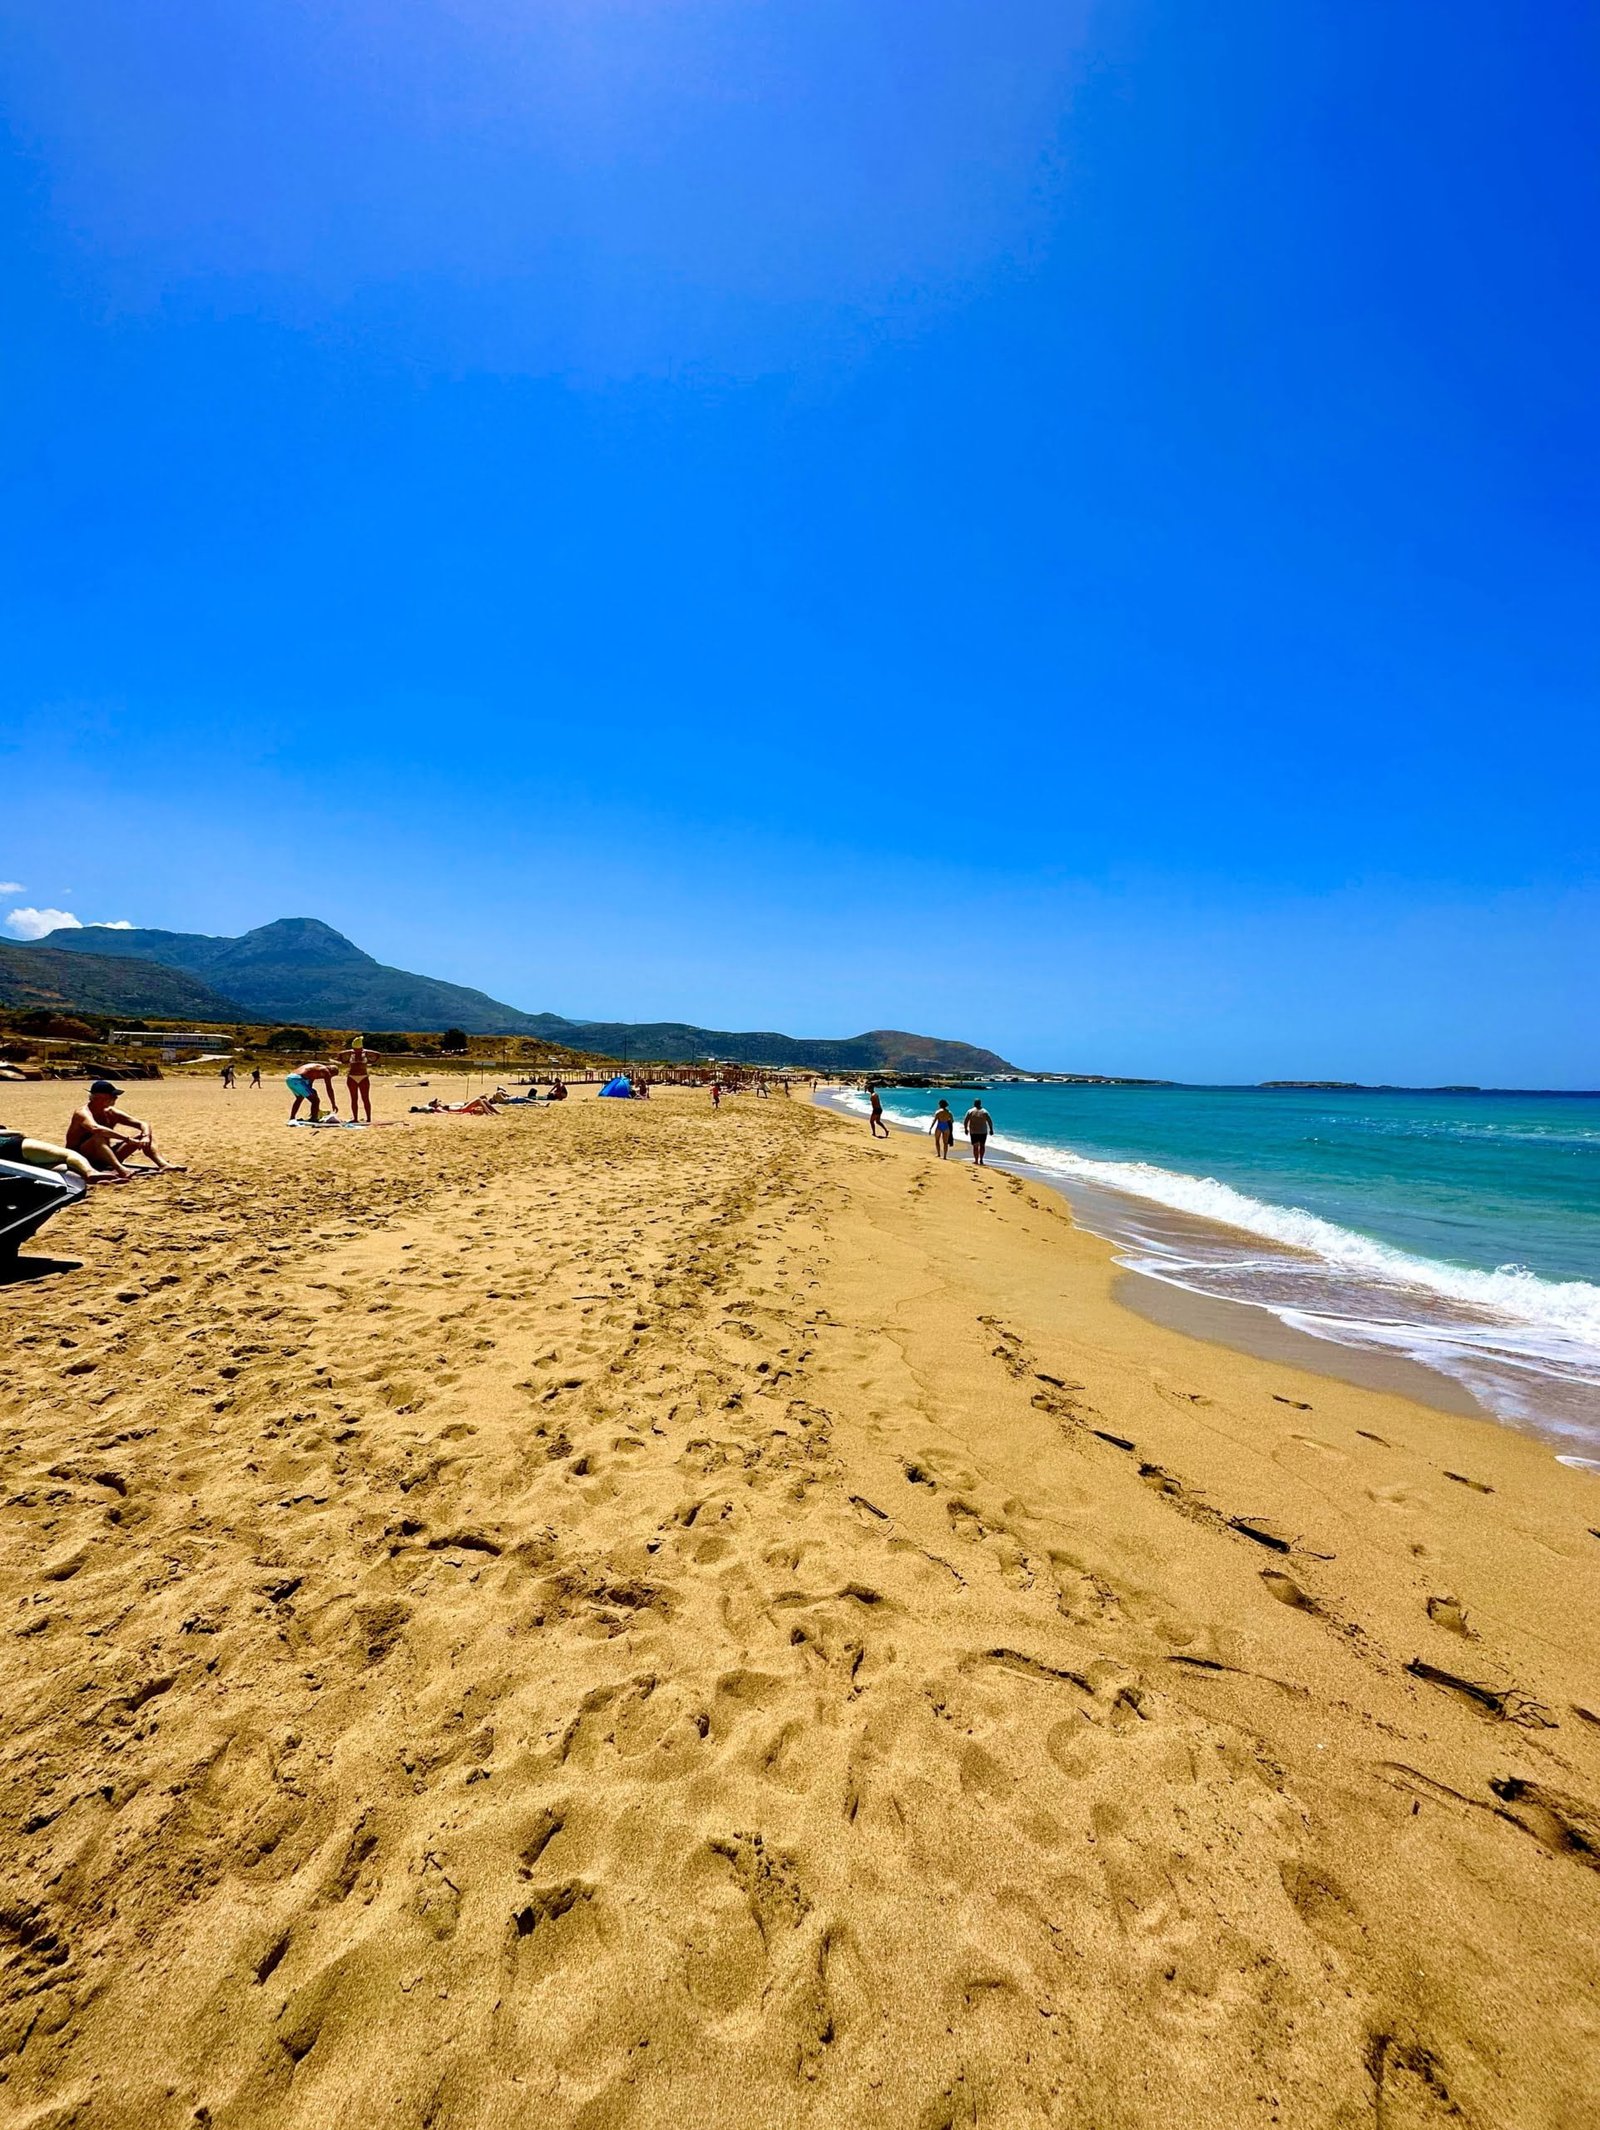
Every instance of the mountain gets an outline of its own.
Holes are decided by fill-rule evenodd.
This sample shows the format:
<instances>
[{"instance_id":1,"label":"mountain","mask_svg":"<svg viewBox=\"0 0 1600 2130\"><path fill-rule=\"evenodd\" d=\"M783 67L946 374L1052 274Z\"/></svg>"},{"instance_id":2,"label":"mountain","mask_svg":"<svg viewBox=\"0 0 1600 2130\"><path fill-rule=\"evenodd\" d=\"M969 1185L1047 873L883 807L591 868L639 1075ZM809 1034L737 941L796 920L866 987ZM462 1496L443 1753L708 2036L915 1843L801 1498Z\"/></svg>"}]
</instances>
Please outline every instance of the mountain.
<instances>
[{"instance_id":1,"label":"mountain","mask_svg":"<svg viewBox=\"0 0 1600 2130\"><path fill-rule=\"evenodd\" d=\"M774 1032L724 1032L681 1023L637 1024L576 1020L549 1013L529 1014L473 989L384 966L320 920L299 918L276 921L235 938L152 930L81 927L48 934L44 949L81 957L126 957L184 972L240 1002L245 1017L365 1032L442 1030L453 1025L472 1035L524 1035L595 1053L665 1062L695 1062L709 1057L740 1063L788 1062L821 1071L889 1071L990 1074L1016 1070L994 1053L965 1044L886 1029L840 1039L797 1039Z\"/></svg>"},{"instance_id":2,"label":"mountain","mask_svg":"<svg viewBox=\"0 0 1600 2130\"><path fill-rule=\"evenodd\" d=\"M554 1016L540 1016L541 1032L572 1047L608 1055L668 1062L696 1062L707 1058L744 1064L786 1063L819 1071L856 1071L989 1075L1016 1070L993 1052L958 1042L883 1029L841 1039L797 1039L775 1032L731 1032L675 1023L637 1024L563 1021Z\"/></svg>"},{"instance_id":3,"label":"mountain","mask_svg":"<svg viewBox=\"0 0 1600 2130\"><path fill-rule=\"evenodd\" d=\"M241 1004L182 971L145 958L0 943L0 1006L13 1010L44 1008L69 1012L74 1009L105 1014L232 1023L242 1018Z\"/></svg>"},{"instance_id":4,"label":"mountain","mask_svg":"<svg viewBox=\"0 0 1600 2130\"><path fill-rule=\"evenodd\" d=\"M375 1032L460 1028L471 1034L541 1034L534 1018L469 988L386 967L320 920L303 918L279 920L235 938L152 930L111 931L103 927L83 927L47 934L48 945L72 953L128 955L185 971L239 1000L246 1018Z\"/></svg>"}]
</instances>

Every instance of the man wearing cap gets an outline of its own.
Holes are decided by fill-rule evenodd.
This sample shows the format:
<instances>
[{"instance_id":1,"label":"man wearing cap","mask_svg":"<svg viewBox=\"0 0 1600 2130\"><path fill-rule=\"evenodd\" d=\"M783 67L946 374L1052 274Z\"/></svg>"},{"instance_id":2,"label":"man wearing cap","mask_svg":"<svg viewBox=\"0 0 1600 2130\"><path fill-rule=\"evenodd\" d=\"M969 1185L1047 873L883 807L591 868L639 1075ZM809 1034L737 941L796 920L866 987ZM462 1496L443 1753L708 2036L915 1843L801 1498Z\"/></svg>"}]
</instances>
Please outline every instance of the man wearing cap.
<instances>
[{"instance_id":1,"label":"man wearing cap","mask_svg":"<svg viewBox=\"0 0 1600 2130\"><path fill-rule=\"evenodd\" d=\"M180 1173L184 1172L160 1157L149 1126L114 1107L122 1091L106 1079L92 1082L85 1106L74 1112L66 1134L67 1149L80 1154L98 1169L125 1176L130 1173L126 1157L139 1156L154 1171Z\"/></svg>"}]
</instances>

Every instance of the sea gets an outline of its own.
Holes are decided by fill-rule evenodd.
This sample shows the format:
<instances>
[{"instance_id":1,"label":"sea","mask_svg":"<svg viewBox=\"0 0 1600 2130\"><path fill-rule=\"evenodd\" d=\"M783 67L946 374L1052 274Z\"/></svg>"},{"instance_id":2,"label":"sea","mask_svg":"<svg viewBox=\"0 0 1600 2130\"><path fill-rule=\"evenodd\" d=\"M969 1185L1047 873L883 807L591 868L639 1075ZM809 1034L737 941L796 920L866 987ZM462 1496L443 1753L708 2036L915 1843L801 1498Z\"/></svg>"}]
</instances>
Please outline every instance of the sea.
<instances>
[{"instance_id":1,"label":"sea","mask_svg":"<svg viewBox=\"0 0 1600 2130\"><path fill-rule=\"evenodd\" d=\"M1417 1363L1463 1388L1483 1411L1547 1437L1562 1461L1600 1473L1600 1096L1504 1092L1001 1085L984 1090L995 1127L989 1159L1036 1175L1064 1193L1081 1224L1109 1240L1126 1271L1214 1301L1243 1305L1328 1346ZM882 1094L889 1120L925 1132L939 1093L894 1088ZM835 1095L837 1106L865 1115L865 1095ZM972 1096L951 1095L958 1121ZM959 1133L954 1158L968 1158Z\"/></svg>"}]
</instances>

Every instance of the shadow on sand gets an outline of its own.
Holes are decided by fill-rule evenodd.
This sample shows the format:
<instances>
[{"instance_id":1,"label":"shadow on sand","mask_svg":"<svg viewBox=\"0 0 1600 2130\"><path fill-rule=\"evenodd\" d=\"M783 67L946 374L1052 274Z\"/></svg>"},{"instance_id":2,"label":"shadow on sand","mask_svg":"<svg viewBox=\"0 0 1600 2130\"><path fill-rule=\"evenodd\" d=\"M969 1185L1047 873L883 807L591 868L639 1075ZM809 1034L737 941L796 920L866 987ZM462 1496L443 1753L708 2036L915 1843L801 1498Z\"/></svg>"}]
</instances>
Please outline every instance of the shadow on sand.
<instances>
[{"instance_id":1,"label":"shadow on sand","mask_svg":"<svg viewBox=\"0 0 1600 2130\"><path fill-rule=\"evenodd\" d=\"M37 1256L18 1256L9 1260L0 1257L0 1291L8 1287L40 1280L51 1276L81 1269L83 1260Z\"/></svg>"}]
</instances>

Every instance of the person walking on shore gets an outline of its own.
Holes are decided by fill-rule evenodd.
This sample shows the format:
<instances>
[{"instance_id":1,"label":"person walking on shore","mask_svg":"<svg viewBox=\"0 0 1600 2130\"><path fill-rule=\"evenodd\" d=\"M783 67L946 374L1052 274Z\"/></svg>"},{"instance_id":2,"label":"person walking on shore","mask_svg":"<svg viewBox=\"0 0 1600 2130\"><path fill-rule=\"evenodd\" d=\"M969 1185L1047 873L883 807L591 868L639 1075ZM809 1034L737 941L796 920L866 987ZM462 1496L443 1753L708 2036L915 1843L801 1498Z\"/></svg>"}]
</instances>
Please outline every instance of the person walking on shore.
<instances>
[{"instance_id":1,"label":"person walking on shore","mask_svg":"<svg viewBox=\"0 0 1600 2130\"><path fill-rule=\"evenodd\" d=\"M261 1089L263 1084L260 1065L256 1065L252 1070L251 1078L249 1084L251 1089L257 1090Z\"/></svg>"},{"instance_id":2,"label":"person walking on shore","mask_svg":"<svg viewBox=\"0 0 1600 2130\"><path fill-rule=\"evenodd\" d=\"M937 1158L944 1161L948 1158L953 1139L955 1121L946 1098L941 1098L933 1118L930 1129L934 1139Z\"/></svg>"},{"instance_id":3,"label":"person walking on shore","mask_svg":"<svg viewBox=\"0 0 1600 2130\"><path fill-rule=\"evenodd\" d=\"M975 1166L985 1166L986 1142L993 1128L993 1120L982 1104L982 1097L978 1096L964 1118L964 1128L971 1144L973 1159Z\"/></svg>"},{"instance_id":4,"label":"person walking on shore","mask_svg":"<svg viewBox=\"0 0 1600 2130\"><path fill-rule=\"evenodd\" d=\"M883 1120L883 1109L880 1094L876 1086L869 1086L870 1106L869 1127L873 1137L881 1136L887 1140L890 1136L887 1127Z\"/></svg>"}]
</instances>

